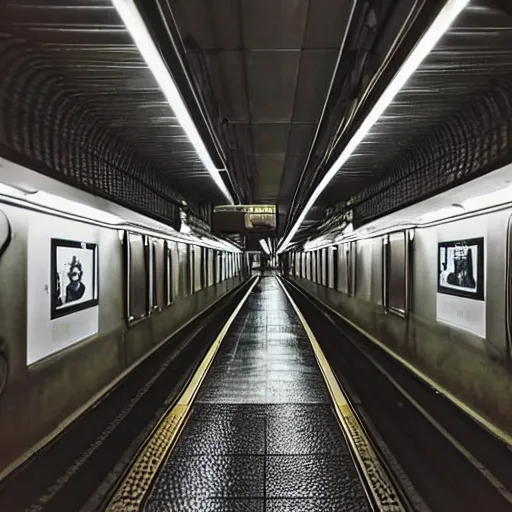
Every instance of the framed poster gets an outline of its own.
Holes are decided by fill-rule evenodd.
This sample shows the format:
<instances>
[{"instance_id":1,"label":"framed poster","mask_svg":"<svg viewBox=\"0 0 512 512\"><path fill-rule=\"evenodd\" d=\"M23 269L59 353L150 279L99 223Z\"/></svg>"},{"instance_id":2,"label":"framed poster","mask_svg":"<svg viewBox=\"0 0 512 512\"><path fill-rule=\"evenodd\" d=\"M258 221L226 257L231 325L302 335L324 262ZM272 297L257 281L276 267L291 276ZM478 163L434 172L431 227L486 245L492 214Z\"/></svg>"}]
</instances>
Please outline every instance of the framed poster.
<instances>
[{"instance_id":1,"label":"framed poster","mask_svg":"<svg viewBox=\"0 0 512 512\"><path fill-rule=\"evenodd\" d=\"M478 238L467 239L438 243L438 284L437 289L438 293L464 298L484 301L484 237Z\"/></svg>"},{"instance_id":2,"label":"framed poster","mask_svg":"<svg viewBox=\"0 0 512 512\"><path fill-rule=\"evenodd\" d=\"M27 256L27 345L26 364L31 365L95 335L99 332L99 304L100 282L99 253L101 228L75 221L52 216L42 216L37 212L27 212L28 223ZM115 231L103 230L103 238L107 246L116 247L119 242L119 234ZM122 275L120 267L109 261L106 266L118 272L118 281ZM112 296L113 290L107 290L107 297Z\"/></svg>"},{"instance_id":3,"label":"framed poster","mask_svg":"<svg viewBox=\"0 0 512 512\"><path fill-rule=\"evenodd\" d=\"M98 305L98 286L98 251L96 243L91 243L52 238L50 259L51 265L51 305L50 316L52 320L84 310Z\"/></svg>"}]
</instances>

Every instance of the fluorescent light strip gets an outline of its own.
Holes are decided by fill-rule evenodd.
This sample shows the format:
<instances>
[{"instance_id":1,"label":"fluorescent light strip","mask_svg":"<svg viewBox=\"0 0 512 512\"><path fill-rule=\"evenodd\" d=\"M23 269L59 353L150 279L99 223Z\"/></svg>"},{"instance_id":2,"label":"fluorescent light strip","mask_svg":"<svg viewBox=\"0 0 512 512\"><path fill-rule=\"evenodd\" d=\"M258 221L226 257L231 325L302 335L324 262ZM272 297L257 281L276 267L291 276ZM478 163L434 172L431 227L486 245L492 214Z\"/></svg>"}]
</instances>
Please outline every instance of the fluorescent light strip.
<instances>
[{"instance_id":1,"label":"fluorescent light strip","mask_svg":"<svg viewBox=\"0 0 512 512\"><path fill-rule=\"evenodd\" d=\"M182 243L191 243L218 250L241 253L240 249L227 241L210 239L198 239L194 234L184 235L178 232L172 233L167 230L165 226L161 229L134 222L129 222L118 216L87 205L42 191L27 193L15 187L0 183L0 204L4 201L15 206L27 208L76 221L85 222L101 227L112 229L125 230L158 238L162 238Z\"/></svg>"},{"instance_id":2,"label":"fluorescent light strip","mask_svg":"<svg viewBox=\"0 0 512 512\"><path fill-rule=\"evenodd\" d=\"M408 80L462 11L468 5L471 0L448 0L434 21L409 55L361 125L333 165L313 192L296 222L282 243L277 252L283 252L290 243L309 211L325 188L354 152L357 147Z\"/></svg>"},{"instance_id":3,"label":"fluorescent light strip","mask_svg":"<svg viewBox=\"0 0 512 512\"><path fill-rule=\"evenodd\" d=\"M262 248L265 253L270 256L270 252L269 248L265 239L260 239L260 241L259 241Z\"/></svg>"},{"instance_id":4,"label":"fluorescent light strip","mask_svg":"<svg viewBox=\"0 0 512 512\"><path fill-rule=\"evenodd\" d=\"M174 112L181 126L184 130L202 162L219 188L231 204L235 203L211 157L188 111L184 101L147 28L133 0L111 0L114 6L132 37L136 45Z\"/></svg>"}]
</instances>

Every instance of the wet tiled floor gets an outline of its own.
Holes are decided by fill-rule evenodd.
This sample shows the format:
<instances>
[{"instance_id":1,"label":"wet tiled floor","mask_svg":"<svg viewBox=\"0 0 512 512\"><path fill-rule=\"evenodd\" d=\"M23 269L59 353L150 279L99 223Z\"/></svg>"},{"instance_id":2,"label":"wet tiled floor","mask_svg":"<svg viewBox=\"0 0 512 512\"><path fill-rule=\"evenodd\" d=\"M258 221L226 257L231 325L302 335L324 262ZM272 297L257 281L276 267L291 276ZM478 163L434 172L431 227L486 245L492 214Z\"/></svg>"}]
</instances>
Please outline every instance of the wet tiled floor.
<instances>
[{"instance_id":1,"label":"wet tiled floor","mask_svg":"<svg viewBox=\"0 0 512 512\"><path fill-rule=\"evenodd\" d=\"M299 320L276 279L271 276L261 280L242 309L228 333L199 392L191 415L178 443L159 473L144 507L145 512L191 511L273 511L307 512L314 511L370 511L360 481L334 415L328 394L309 342Z\"/></svg>"}]
</instances>

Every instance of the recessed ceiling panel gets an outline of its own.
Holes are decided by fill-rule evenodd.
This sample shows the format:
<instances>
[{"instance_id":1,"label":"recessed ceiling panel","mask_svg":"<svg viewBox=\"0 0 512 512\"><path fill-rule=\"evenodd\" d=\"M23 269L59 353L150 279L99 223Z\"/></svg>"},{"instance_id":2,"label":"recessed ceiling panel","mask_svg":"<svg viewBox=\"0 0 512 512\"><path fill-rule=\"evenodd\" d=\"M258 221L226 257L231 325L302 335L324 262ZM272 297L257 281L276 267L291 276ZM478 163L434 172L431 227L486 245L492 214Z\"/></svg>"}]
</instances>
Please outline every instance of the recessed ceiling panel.
<instances>
[{"instance_id":1,"label":"recessed ceiling panel","mask_svg":"<svg viewBox=\"0 0 512 512\"><path fill-rule=\"evenodd\" d=\"M252 154L253 150L252 142L251 125L247 123L234 123L233 128L236 140L232 141L233 147L230 149L234 149L235 145L240 149L241 153L248 155Z\"/></svg>"},{"instance_id":2,"label":"recessed ceiling panel","mask_svg":"<svg viewBox=\"0 0 512 512\"><path fill-rule=\"evenodd\" d=\"M257 196L255 200L260 201L272 199L275 201L278 196L285 157L284 153L283 155L262 155L256 156L256 161L258 176Z\"/></svg>"},{"instance_id":3,"label":"recessed ceiling panel","mask_svg":"<svg viewBox=\"0 0 512 512\"><path fill-rule=\"evenodd\" d=\"M301 48L303 40L306 23L309 0L241 0L242 6L245 48L264 49Z\"/></svg>"},{"instance_id":4,"label":"recessed ceiling panel","mask_svg":"<svg viewBox=\"0 0 512 512\"><path fill-rule=\"evenodd\" d=\"M241 29L239 21L239 13L238 0L170 0L170 4L186 45L189 49L194 49L194 43L197 48L208 49L218 48L223 49L238 49L242 48L241 37Z\"/></svg>"},{"instance_id":5,"label":"recessed ceiling panel","mask_svg":"<svg viewBox=\"0 0 512 512\"><path fill-rule=\"evenodd\" d=\"M303 122L318 122L323 107L334 70L338 52L334 50L304 50L301 62L296 104L294 115L294 121Z\"/></svg>"},{"instance_id":6,"label":"recessed ceiling panel","mask_svg":"<svg viewBox=\"0 0 512 512\"><path fill-rule=\"evenodd\" d=\"M244 53L240 51L223 51L218 53L209 53L206 55L208 66L209 79L214 92L215 96L220 103L224 114L230 121L240 122L248 122L249 116L246 92L245 72Z\"/></svg>"},{"instance_id":7,"label":"recessed ceiling panel","mask_svg":"<svg viewBox=\"0 0 512 512\"><path fill-rule=\"evenodd\" d=\"M311 0L309 16L304 45L305 48L326 48L339 49L347 25L351 7L354 0Z\"/></svg>"},{"instance_id":8,"label":"recessed ceiling panel","mask_svg":"<svg viewBox=\"0 0 512 512\"><path fill-rule=\"evenodd\" d=\"M280 52L264 51L249 51L247 57L247 73L251 118L253 122L285 122L291 120L294 102L294 96L301 51L290 50L278 51Z\"/></svg>"},{"instance_id":9,"label":"recessed ceiling panel","mask_svg":"<svg viewBox=\"0 0 512 512\"><path fill-rule=\"evenodd\" d=\"M298 180L302 171L307 156L305 155L287 156L284 167L282 177L280 188L280 199L288 201L292 198L296 188Z\"/></svg>"},{"instance_id":10,"label":"recessed ceiling panel","mask_svg":"<svg viewBox=\"0 0 512 512\"><path fill-rule=\"evenodd\" d=\"M263 124L257 123L252 125L253 127L253 132L254 150L256 154L269 154L278 153L285 154L287 150L288 140L290 128L290 124L286 123L269 123Z\"/></svg>"},{"instance_id":11,"label":"recessed ceiling panel","mask_svg":"<svg viewBox=\"0 0 512 512\"><path fill-rule=\"evenodd\" d=\"M307 154L309 152L316 129L316 124L294 123L291 128L290 137L288 147L288 154L291 155Z\"/></svg>"}]
</instances>

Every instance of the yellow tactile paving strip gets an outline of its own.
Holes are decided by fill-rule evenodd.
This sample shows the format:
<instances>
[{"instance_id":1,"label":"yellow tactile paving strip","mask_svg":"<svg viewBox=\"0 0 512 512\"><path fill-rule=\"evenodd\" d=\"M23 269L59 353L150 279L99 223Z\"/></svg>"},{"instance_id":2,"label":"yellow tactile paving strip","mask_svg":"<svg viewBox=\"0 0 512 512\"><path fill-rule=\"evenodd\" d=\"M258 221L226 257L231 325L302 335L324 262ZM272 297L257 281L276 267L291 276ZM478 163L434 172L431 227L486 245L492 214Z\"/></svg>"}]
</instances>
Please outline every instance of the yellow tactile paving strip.
<instances>
[{"instance_id":1,"label":"yellow tactile paving strip","mask_svg":"<svg viewBox=\"0 0 512 512\"><path fill-rule=\"evenodd\" d=\"M358 462L362 474L378 506L379 510L389 512L404 512L404 509L394 488L386 474L363 428L359 423L348 403L347 399L320 346L306 320L279 278L279 282L300 320L311 344L335 407L335 410L346 437Z\"/></svg>"},{"instance_id":2,"label":"yellow tactile paving strip","mask_svg":"<svg viewBox=\"0 0 512 512\"><path fill-rule=\"evenodd\" d=\"M146 495L161 465L176 444L188 417L194 399L228 330L260 278L256 278L246 294L223 327L188 385L176 403L163 417L150 436L147 442L140 451L108 505L106 509L107 512L135 512L140 510Z\"/></svg>"}]
</instances>

